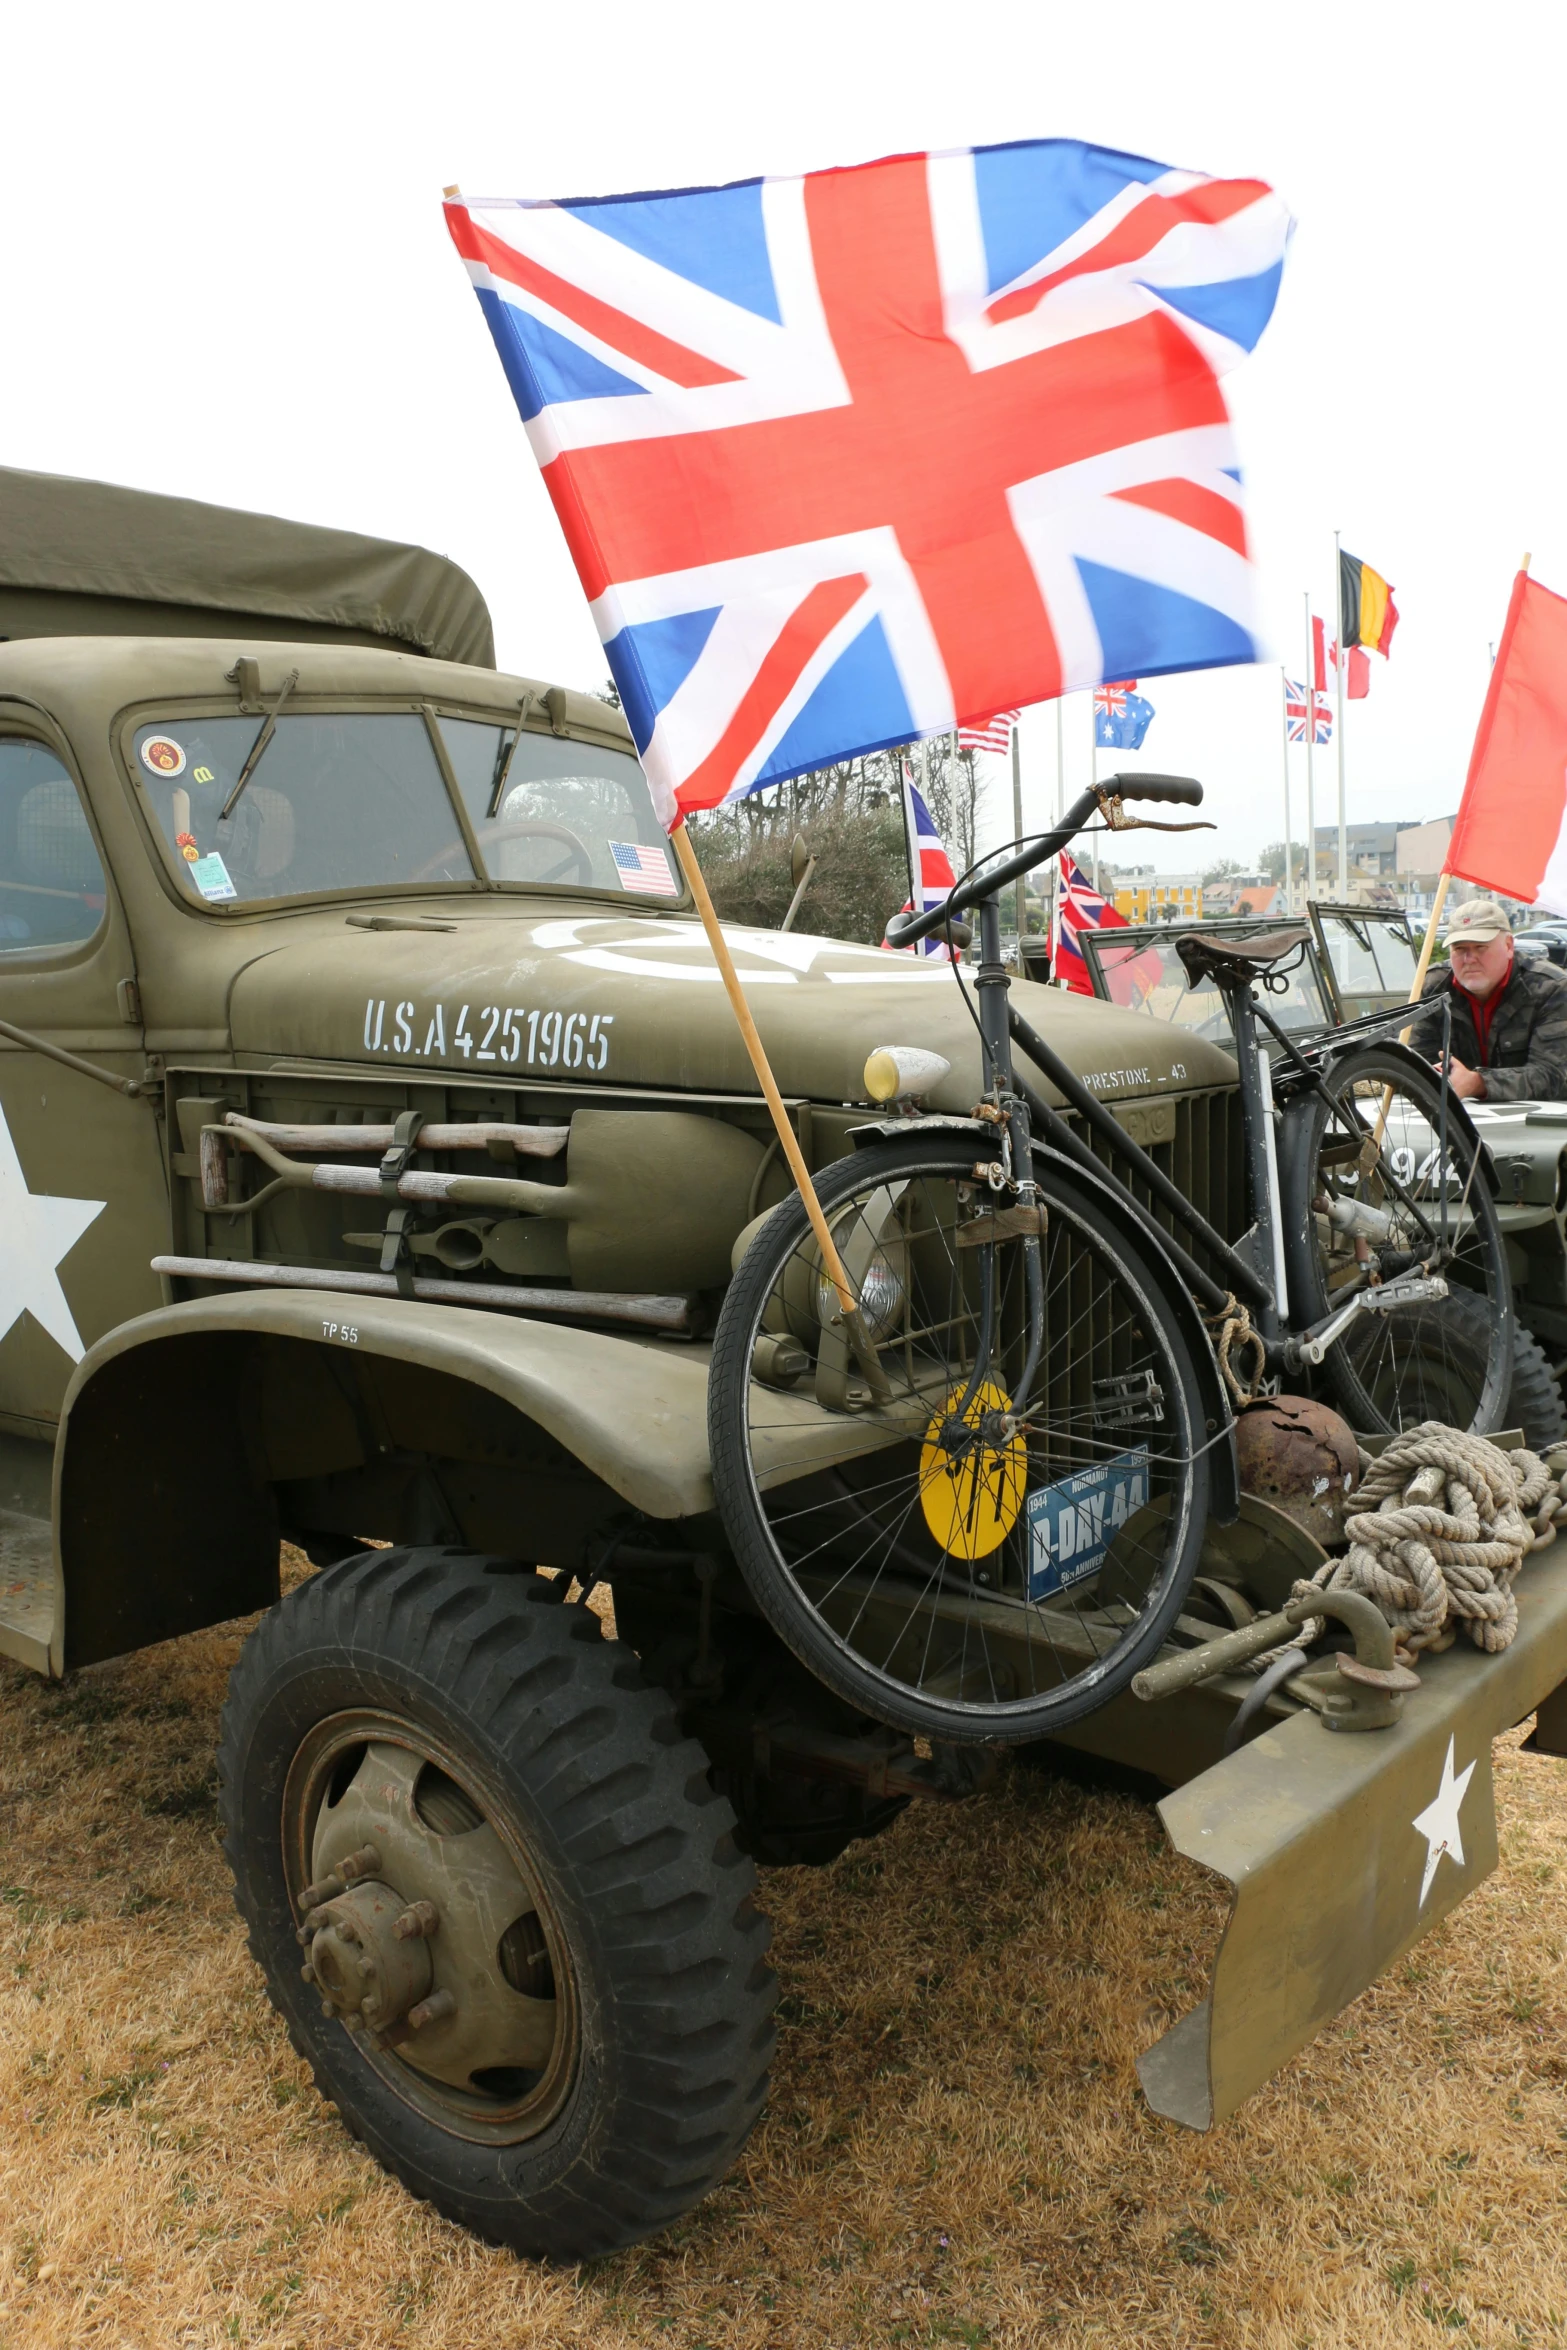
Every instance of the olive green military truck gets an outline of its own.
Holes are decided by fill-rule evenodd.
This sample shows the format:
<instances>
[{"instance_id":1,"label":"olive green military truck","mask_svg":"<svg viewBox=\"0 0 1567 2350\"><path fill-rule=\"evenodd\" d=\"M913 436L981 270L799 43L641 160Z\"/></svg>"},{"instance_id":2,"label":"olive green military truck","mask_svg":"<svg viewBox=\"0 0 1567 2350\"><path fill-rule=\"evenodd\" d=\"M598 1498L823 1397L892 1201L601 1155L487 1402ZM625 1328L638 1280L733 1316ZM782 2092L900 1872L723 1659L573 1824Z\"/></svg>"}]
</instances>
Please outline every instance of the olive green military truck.
<instances>
[{"instance_id":1,"label":"olive green military truck","mask_svg":"<svg viewBox=\"0 0 1567 2350\"><path fill-rule=\"evenodd\" d=\"M483 601L455 567L420 551L71 482L0 475L0 1655L56 1676L258 1609L226 1706L221 1757L225 1843L252 1949L295 2043L353 2131L415 2191L476 2230L535 2254L578 2259L660 2227L722 2175L761 2107L774 2004L755 1866L825 1861L915 1800L952 1800L981 1782L988 1753L899 1734L829 1690L771 1632L724 1542L708 1453L706 1340L745 1237L789 1187L744 1048L618 711L591 697L495 671ZM1411 1821L1453 1722L1477 1750L1567 1674L1567 1594L1543 1570L1507 1668L1465 1652L1376 1741L1323 1735L1348 1699L1271 1698L1260 1738L1224 1753L1247 1683L1212 1679L1158 1709L1123 1695L1071 1732L1077 1746L1138 1760L1164 1778L1171 1835L1238 1885L1227 1979L1146 2061L1150 2102L1198 2124L1221 2116L1495 1863L1485 1771L1433 1887ZM973 1026L947 965L803 934L734 930L731 947L808 1163L822 1171L855 1150L871 1053L906 1046L927 1054L924 1118L967 1133L981 1088ZM1240 1237L1244 1189L1232 1059L1216 1044L1140 1014L1020 985L1015 1001L1222 1234ZM1197 1398L1231 1521L1180 1619L1185 1642L1252 1620L1324 1554L1287 1515L1234 1492L1229 1413L1216 1372ZM1113 1371L1113 1329L1079 1342L1109 1424L1158 1407ZM1366 1842L1367 1787L1393 1758L1400 1841ZM758 1370L785 1391L809 1358L788 1328L758 1342ZM280 1541L321 1569L279 1599Z\"/></svg>"}]
</instances>

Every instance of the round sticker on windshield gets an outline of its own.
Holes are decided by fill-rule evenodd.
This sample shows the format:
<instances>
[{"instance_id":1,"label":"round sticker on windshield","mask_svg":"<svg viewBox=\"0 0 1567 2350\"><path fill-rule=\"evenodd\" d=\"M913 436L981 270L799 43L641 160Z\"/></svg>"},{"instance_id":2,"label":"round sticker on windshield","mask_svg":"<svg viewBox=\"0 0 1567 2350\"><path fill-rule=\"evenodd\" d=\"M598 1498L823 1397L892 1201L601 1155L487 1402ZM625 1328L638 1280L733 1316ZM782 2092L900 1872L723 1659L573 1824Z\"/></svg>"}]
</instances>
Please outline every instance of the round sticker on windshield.
<instances>
[{"instance_id":1,"label":"round sticker on windshield","mask_svg":"<svg viewBox=\"0 0 1567 2350\"><path fill-rule=\"evenodd\" d=\"M178 776L186 769L186 755L183 747L172 738L154 734L141 745L140 755L142 762L151 772L164 777Z\"/></svg>"}]
</instances>

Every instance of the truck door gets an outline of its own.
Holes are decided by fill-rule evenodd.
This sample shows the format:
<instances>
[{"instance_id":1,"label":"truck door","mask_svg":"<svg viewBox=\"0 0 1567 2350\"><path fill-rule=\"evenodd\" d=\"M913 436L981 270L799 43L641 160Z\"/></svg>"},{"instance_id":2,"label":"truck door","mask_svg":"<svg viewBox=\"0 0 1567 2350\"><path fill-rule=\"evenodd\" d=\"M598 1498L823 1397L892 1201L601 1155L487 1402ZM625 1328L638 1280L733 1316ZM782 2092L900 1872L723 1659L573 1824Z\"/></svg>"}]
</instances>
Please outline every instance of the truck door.
<instances>
[{"instance_id":1,"label":"truck door","mask_svg":"<svg viewBox=\"0 0 1567 2350\"><path fill-rule=\"evenodd\" d=\"M56 1421L73 1365L104 1330L161 1302L149 1261L168 1233L167 1194L157 1118L147 1097L130 1098L0 1034L0 1431L48 1435ZM144 1061L134 963L127 926L64 748L26 716L0 705L0 1020L83 1057L119 1077L141 1077Z\"/></svg>"}]
</instances>

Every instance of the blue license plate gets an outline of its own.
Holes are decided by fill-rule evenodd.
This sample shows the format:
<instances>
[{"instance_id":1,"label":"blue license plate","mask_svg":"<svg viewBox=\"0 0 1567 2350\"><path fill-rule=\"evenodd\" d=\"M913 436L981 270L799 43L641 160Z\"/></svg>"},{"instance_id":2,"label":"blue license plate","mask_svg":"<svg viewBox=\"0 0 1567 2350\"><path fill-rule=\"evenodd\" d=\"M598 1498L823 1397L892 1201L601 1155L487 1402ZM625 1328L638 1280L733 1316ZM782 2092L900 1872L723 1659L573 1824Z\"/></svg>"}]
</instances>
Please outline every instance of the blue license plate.
<instances>
[{"instance_id":1,"label":"blue license plate","mask_svg":"<svg viewBox=\"0 0 1567 2350\"><path fill-rule=\"evenodd\" d=\"M1149 1453L1144 1445L1030 1494L1026 1504L1030 1535L1029 1598L1038 1601L1079 1582L1098 1570L1116 1534L1149 1498Z\"/></svg>"}]
</instances>

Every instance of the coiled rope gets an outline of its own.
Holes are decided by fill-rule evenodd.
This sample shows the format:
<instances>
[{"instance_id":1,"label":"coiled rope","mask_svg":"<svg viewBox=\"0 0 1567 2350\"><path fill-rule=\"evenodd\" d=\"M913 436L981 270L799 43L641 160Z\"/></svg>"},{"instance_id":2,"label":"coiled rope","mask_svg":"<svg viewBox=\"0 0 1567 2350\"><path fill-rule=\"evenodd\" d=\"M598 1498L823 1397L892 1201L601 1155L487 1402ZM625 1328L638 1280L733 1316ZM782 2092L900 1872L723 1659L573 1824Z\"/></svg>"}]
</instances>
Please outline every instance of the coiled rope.
<instances>
[{"instance_id":1,"label":"coiled rope","mask_svg":"<svg viewBox=\"0 0 1567 2350\"><path fill-rule=\"evenodd\" d=\"M1375 1460L1363 1452L1357 1511L1344 1521L1349 1551L1294 1587L1302 1596L1321 1588L1351 1589L1370 1596L1393 1624L1399 1661L1450 1647L1460 1628L1477 1647L1494 1654L1511 1645L1518 1623L1513 1584L1526 1555L1555 1541L1557 1517L1567 1510L1567 1455L1553 1454L1549 1463L1526 1449L1506 1453L1486 1440L1430 1420L1398 1437ZM1302 1646L1321 1634L1321 1619L1301 1631Z\"/></svg>"}]
</instances>

